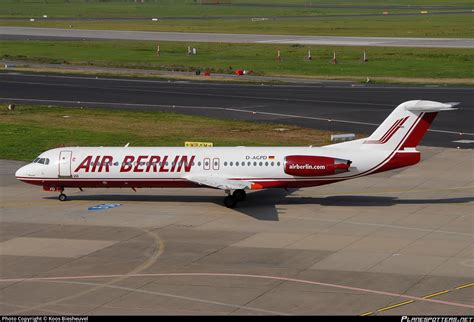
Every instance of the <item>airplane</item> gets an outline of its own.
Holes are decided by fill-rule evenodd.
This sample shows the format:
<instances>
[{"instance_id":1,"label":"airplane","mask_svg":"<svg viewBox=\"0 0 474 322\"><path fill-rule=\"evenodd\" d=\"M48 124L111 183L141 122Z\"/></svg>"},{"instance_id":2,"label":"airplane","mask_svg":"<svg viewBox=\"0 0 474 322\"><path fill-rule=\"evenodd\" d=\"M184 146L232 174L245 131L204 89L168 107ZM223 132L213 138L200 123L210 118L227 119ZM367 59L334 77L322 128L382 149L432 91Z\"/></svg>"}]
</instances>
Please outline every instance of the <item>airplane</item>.
<instances>
[{"instance_id":1,"label":"airplane","mask_svg":"<svg viewBox=\"0 0 474 322\"><path fill-rule=\"evenodd\" d=\"M64 193L65 188L132 188L135 192L137 188L172 187L176 188L203 187L220 189L225 191L224 205L231 209L246 198L246 191L273 188L299 188L323 185L343 181L416 164L421 160L420 152L416 148L439 111L457 110L453 107L460 103L445 103L423 100L412 100L400 104L369 137L318 147L165 147L62 147L49 150L39 155L33 162L22 167L15 173L16 178L23 182L40 186L46 191L59 192L59 200L64 202L68 198Z\"/></svg>"}]
</instances>

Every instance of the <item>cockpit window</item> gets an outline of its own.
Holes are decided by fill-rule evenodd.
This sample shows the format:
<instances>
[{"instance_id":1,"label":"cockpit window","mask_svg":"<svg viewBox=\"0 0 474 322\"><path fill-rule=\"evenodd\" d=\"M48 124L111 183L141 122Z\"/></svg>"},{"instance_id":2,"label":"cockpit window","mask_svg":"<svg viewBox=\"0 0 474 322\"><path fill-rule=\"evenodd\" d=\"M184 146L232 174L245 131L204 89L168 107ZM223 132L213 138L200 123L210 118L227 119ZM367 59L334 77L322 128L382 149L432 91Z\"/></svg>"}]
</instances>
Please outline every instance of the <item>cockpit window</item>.
<instances>
[{"instance_id":1,"label":"cockpit window","mask_svg":"<svg viewBox=\"0 0 474 322\"><path fill-rule=\"evenodd\" d=\"M37 158L32 162L34 163L38 163L46 165L48 165L50 160L48 159L50 158Z\"/></svg>"}]
</instances>

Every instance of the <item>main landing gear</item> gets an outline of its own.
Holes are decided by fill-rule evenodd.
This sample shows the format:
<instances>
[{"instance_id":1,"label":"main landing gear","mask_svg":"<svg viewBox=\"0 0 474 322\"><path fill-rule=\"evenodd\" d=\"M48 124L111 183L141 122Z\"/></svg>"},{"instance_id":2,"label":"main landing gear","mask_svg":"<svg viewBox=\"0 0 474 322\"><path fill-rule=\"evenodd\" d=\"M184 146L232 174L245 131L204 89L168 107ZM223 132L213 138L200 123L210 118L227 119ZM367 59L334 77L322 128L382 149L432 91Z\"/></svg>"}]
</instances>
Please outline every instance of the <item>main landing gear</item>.
<instances>
[{"instance_id":1,"label":"main landing gear","mask_svg":"<svg viewBox=\"0 0 474 322\"><path fill-rule=\"evenodd\" d=\"M228 208L234 208L238 202L244 201L246 197L246 193L245 190L241 189L237 189L239 190L235 190L231 195L230 189L225 192L228 194L224 199L224 205Z\"/></svg>"}]
</instances>

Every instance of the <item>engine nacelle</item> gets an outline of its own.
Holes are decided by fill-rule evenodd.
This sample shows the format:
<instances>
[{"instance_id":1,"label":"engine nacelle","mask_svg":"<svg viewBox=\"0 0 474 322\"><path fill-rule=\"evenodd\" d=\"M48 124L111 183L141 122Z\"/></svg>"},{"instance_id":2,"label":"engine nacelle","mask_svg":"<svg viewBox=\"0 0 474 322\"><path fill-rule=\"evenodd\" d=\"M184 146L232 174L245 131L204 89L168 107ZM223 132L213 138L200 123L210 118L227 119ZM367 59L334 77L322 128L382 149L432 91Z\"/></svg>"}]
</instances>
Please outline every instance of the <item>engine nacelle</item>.
<instances>
[{"instance_id":1,"label":"engine nacelle","mask_svg":"<svg viewBox=\"0 0 474 322\"><path fill-rule=\"evenodd\" d=\"M348 160L318 156L296 155L285 156L284 173L295 176L323 176L332 175L349 171L349 167L352 162Z\"/></svg>"}]
</instances>

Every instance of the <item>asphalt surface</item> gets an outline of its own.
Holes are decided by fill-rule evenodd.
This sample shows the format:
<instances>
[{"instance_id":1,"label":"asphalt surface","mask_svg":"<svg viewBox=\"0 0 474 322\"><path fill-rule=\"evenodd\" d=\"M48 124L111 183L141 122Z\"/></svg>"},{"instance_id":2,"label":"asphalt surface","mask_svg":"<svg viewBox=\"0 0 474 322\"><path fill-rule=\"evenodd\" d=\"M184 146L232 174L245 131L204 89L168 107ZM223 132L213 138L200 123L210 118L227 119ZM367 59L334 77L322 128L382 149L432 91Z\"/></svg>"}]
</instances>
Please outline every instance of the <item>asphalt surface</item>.
<instances>
[{"instance_id":1,"label":"asphalt surface","mask_svg":"<svg viewBox=\"0 0 474 322\"><path fill-rule=\"evenodd\" d=\"M250 192L246 200L233 210L222 206L223 191L212 189L113 189L66 189L69 199L65 202L57 201L57 193L42 191L41 187L20 183L13 175L25 162L0 160L0 313L4 315L111 315L194 314L244 315L251 314L278 315L348 315L471 316L474 312L474 246L472 150L419 147L424 159L415 166L325 186L301 189L290 194L281 188Z\"/></svg>"},{"instance_id":2,"label":"asphalt surface","mask_svg":"<svg viewBox=\"0 0 474 322\"><path fill-rule=\"evenodd\" d=\"M474 137L474 88L377 86L367 86L343 83L339 85L334 84L312 85L265 85L178 81L70 76L35 75L14 73L10 74L4 73L0 75L0 102L9 103L99 107L135 110L170 111L188 114L290 124L342 133L359 133L370 134L389 114L396 106L405 101L415 99L431 100L445 102L460 102L458 111L440 113L422 142L422 145L450 147L471 148ZM453 142L468 139L467 143Z\"/></svg>"},{"instance_id":3,"label":"asphalt surface","mask_svg":"<svg viewBox=\"0 0 474 322\"><path fill-rule=\"evenodd\" d=\"M28 39L32 37L42 37L42 39L70 38L89 39L110 39L133 40L174 41L213 42L240 43L263 43L286 44L327 45L354 46L381 46L404 47L426 47L449 48L474 48L474 39L464 38L406 38L384 37L347 37L325 36L305 36L283 35L241 34L205 33L161 32L133 31L103 30L90 30L47 28L21 27L10 27L0 26L0 38L9 39Z\"/></svg>"}]
</instances>

